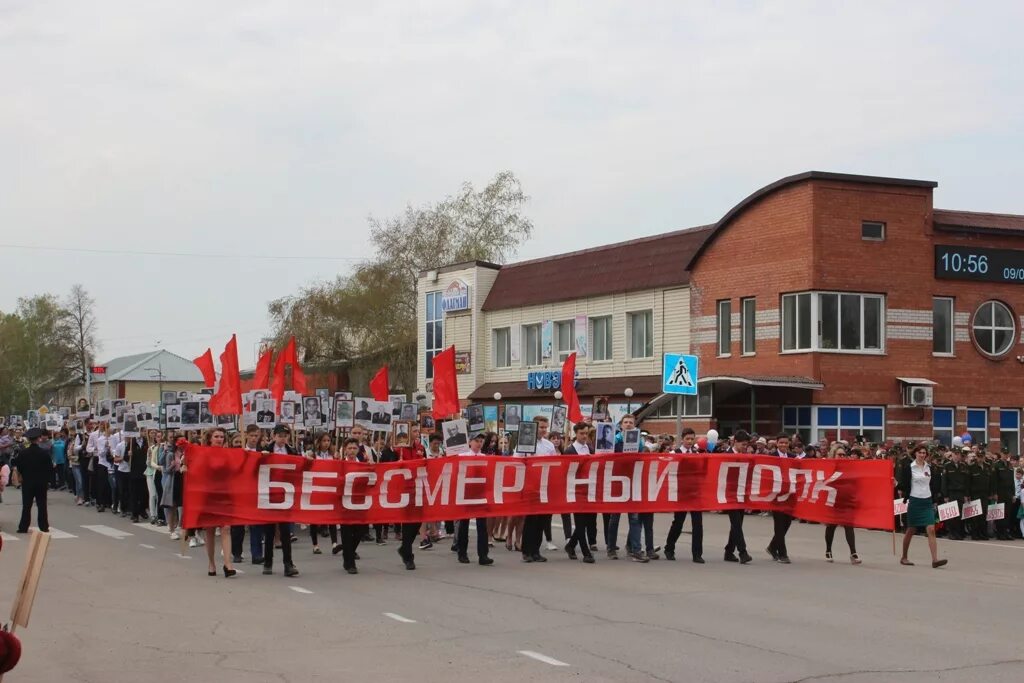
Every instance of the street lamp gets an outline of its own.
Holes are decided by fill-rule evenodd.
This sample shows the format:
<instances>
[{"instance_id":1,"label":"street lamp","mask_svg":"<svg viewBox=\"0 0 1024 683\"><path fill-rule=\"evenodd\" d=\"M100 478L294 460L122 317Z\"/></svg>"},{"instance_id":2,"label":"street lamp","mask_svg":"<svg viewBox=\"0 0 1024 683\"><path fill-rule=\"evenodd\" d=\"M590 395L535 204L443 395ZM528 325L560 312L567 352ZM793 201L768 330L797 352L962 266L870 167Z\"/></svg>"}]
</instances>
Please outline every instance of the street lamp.
<instances>
[{"instance_id":1,"label":"street lamp","mask_svg":"<svg viewBox=\"0 0 1024 683\"><path fill-rule=\"evenodd\" d=\"M627 387L624 391L624 395L628 398L627 407L627 413L631 415L631 399L634 395L634 391L631 387Z\"/></svg>"},{"instance_id":2,"label":"street lamp","mask_svg":"<svg viewBox=\"0 0 1024 683\"><path fill-rule=\"evenodd\" d=\"M554 393L554 398L557 400L562 400L563 396L564 396L562 391L557 389Z\"/></svg>"},{"instance_id":3,"label":"street lamp","mask_svg":"<svg viewBox=\"0 0 1024 683\"><path fill-rule=\"evenodd\" d=\"M496 392L493 394L493 398L496 402L501 400L502 396L501 392Z\"/></svg>"}]
</instances>

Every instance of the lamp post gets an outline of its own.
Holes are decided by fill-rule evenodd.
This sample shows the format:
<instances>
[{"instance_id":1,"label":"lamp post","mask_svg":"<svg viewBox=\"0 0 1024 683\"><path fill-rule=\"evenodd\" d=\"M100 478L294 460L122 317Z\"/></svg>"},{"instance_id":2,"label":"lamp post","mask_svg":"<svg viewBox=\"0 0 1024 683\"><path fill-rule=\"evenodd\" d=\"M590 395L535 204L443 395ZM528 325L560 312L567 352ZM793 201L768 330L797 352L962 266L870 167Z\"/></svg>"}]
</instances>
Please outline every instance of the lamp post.
<instances>
[{"instance_id":1,"label":"lamp post","mask_svg":"<svg viewBox=\"0 0 1024 683\"><path fill-rule=\"evenodd\" d=\"M158 416L162 416L164 411L163 398L163 391L162 391L164 376L162 372L162 363L159 363L157 368L144 368L144 370L151 371L157 374L151 376L158 379Z\"/></svg>"},{"instance_id":2,"label":"lamp post","mask_svg":"<svg viewBox=\"0 0 1024 683\"><path fill-rule=\"evenodd\" d=\"M624 391L624 395L628 398L627 409L627 413L631 415L631 399L634 395L634 391L631 387L627 387Z\"/></svg>"},{"instance_id":3,"label":"lamp post","mask_svg":"<svg viewBox=\"0 0 1024 683\"><path fill-rule=\"evenodd\" d=\"M560 390L556 390L554 393L554 398L559 401L563 399L564 393Z\"/></svg>"},{"instance_id":4,"label":"lamp post","mask_svg":"<svg viewBox=\"0 0 1024 683\"><path fill-rule=\"evenodd\" d=\"M499 392L495 392L493 395L493 399L497 402L501 400L502 396L503 395Z\"/></svg>"}]
</instances>

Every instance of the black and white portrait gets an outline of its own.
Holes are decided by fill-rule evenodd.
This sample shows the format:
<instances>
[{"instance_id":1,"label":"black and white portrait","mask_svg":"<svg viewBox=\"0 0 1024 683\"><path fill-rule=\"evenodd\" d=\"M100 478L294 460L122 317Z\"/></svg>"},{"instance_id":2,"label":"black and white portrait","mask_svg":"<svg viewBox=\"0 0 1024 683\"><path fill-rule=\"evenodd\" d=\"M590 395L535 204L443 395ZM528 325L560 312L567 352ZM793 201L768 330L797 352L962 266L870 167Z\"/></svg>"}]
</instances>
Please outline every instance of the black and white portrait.
<instances>
[{"instance_id":1,"label":"black and white portrait","mask_svg":"<svg viewBox=\"0 0 1024 683\"><path fill-rule=\"evenodd\" d=\"M442 429L446 451L450 454L468 452L468 428L466 420L460 419L443 422Z\"/></svg>"},{"instance_id":2,"label":"black and white portrait","mask_svg":"<svg viewBox=\"0 0 1024 683\"><path fill-rule=\"evenodd\" d=\"M390 409L391 415L395 418L400 418L402 407L406 401L406 397L403 393L402 395L389 395L388 400L390 404Z\"/></svg>"},{"instance_id":3,"label":"black and white portrait","mask_svg":"<svg viewBox=\"0 0 1024 683\"><path fill-rule=\"evenodd\" d=\"M479 404L472 404L467 407L467 418L469 429L471 433L476 433L484 430L485 422L483 406Z\"/></svg>"},{"instance_id":4,"label":"black and white portrait","mask_svg":"<svg viewBox=\"0 0 1024 683\"><path fill-rule=\"evenodd\" d=\"M535 453L536 451L538 432L538 426L536 422L530 421L524 421L519 424L518 436L518 440L516 448L517 452L526 453Z\"/></svg>"},{"instance_id":5,"label":"black and white portrait","mask_svg":"<svg viewBox=\"0 0 1024 683\"><path fill-rule=\"evenodd\" d=\"M171 391L163 391L161 394L161 400L165 407L166 406L171 405L179 403L179 400L177 392Z\"/></svg>"},{"instance_id":6,"label":"black and white portrait","mask_svg":"<svg viewBox=\"0 0 1024 683\"><path fill-rule=\"evenodd\" d=\"M391 431L392 414L391 411L392 405L388 402L380 402L373 402L371 408L373 411L370 418L371 428L375 431Z\"/></svg>"},{"instance_id":7,"label":"black and white portrait","mask_svg":"<svg viewBox=\"0 0 1024 683\"><path fill-rule=\"evenodd\" d=\"M259 409L256 414L256 423L260 425L273 425L275 421L274 400L265 398L258 400L257 405Z\"/></svg>"},{"instance_id":8,"label":"black and white portrait","mask_svg":"<svg viewBox=\"0 0 1024 683\"><path fill-rule=\"evenodd\" d=\"M522 405L518 404L505 404L504 409L504 422L505 430L511 432L518 431L522 416Z\"/></svg>"},{"instance_id":9,"label":"black and white portrait","mask_svg":"<svg viewBox=\"0 0 1024 683\"><path fill-rule=\"evenodd\" d=\"M418 409L418 404L414 403L404 403L401 412L401 419L407 421L416 420Z\"/></svg>"},{"instance_id":10,"label":"black and white portrait","mask_svg":"<svg viewBox=\"0 0 1024 683\"><path fill-rule=\"evenodd\" d=\"M200 417L200 405L198 401L185 401L180 404L180 414L181 426L186 429L198 429L200 425L199 419Z\"/></svg>"},{"instance_id":11,"label":"black and white portrait","mask_svg":"<svg viewBox=\"0 0 1024 683\"><path fill-rule=\"evenodd\" d=\"M550 423L549 432L566 435L567 419L567 406L561 405L557 405L552 407L552 415Z\"/></svg>"},{"instance_id":12,"label":"black and white portrait","mask_svg":"<svg viewBox=\"0 0 1024 683\"><path fill-rule=\"evenodd\" d=\"M336 428L345 429L351 429L354 425L354 401L350 399L335 400L335 424Z\"/></svg>"},{"instance_id":13,"label":"black and white portrait","mask_svg":"<svg viewBox=\"0 0 1024 683\"><path fill-rule=\"evenodd\" d=\"M281 422L285 424L294 424L296 411L295 410L295 402L291 401L283 400L281 404L281 408L280 412Z\"/></svg>"},{"instance_id":14,"label":"black and white portrait","mask_svg":"<svg viewBox=\"0 0 1024 683\"><path fill-rule=\"evenodd\" d=\"M177 426L181 424L181 406L177 404L166 406L166 421L168 426Z\"/></svg>"},{"instance_id":15,"label":"black and white portrait","mask_svg":"<svg viewBox=\"0 0 1024 683\"><path fill-rule=\"evenodd\" d=\"M632 453L639 452L640 440L640 430L638 429L624 430L622 434L623 440L623 452Z\"/></svg>"},{"instance_id":16,"label":"black and white portrait","mask_svg":"<svg viewBox=\"0 0 1024 683\"><path fill-rule=\"evenodd\" d=\"M210 411L208 401L203 401L199 403L200 409L200 424L208 426L214 424L214 418L212 412Z\"/></svg>"},{"instance_id":17,"label":"black and white portrait","mask_svg":"<svg viewBox=\"0 0 1024 683\"><path fill-rule=\"evenodd\" d=\"M615 433L614 424L610 422L602 422L596 424L595 451L599 453L606 452L614 452Z\"/></svg>"},{"instance_id":18,"label":"black and white portrait","mask_svg":"<svg viewBox=\"0 0 1024 683\"><path fill-rule=\"evenodd\" d=\"M312 396L303 396L302 403L303 407L302 414L303 421L306 427L314 427L323 425L325 421L323 415L320 398L319 396L314 395Z\"/></svg>"}]
</instances>

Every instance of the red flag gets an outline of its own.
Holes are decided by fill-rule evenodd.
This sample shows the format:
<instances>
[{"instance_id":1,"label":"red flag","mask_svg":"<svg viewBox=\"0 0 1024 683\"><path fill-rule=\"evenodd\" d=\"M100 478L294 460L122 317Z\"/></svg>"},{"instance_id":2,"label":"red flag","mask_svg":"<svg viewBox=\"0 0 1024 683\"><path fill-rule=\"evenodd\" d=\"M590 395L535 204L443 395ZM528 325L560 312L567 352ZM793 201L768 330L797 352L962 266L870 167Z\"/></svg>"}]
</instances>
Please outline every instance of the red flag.
<instances>
[{"instance_id":1,"label":"red flag","mask_svg":"<svg viewBox=\"0 0 1024 683\"><path fill-rule=\"evenodd\" d=\"M220 384L217 391L211 398L209 402L209 411L215 415L240 415L242 411L242 405L240 385L240 376L236 336L233 334L220 357L221 363L221 373Z\"/></svg>"},{"instance_id":2,"label":"red flag","mask_svg":"<svg viewBox=\"0 0 1024 683\"><path fill-rule=\"evenodd\" d=\"M563 395L563 399L567 406L569 420L574 423L582 421L583 417L580 406L575 386L575 376L576 352L572 352L568 357L563 364L561 375L561 388Z\"/></svg>"},{"instance_id":3,"label":"red flag","mask_svg":"<svg viewBox=\"0 0 1024 683\"><path fill-rule=\"evenodd\" d=\"M253 389L264 389L269 388L272 354L272 349L268 348L259 358L254 375L253 384Z\"/></svg>"},{"instance_id":4,"label":"red flag","mask_svg":"<svg viewBox=\"0 0 1024 683\"><path fill-rule=\"evenodd\" d=\"M437 419L443 419L459 413L460 409L455 361L455 349L454 345L432 358L434 385L433 416Z\"/></svg>"},{"instance_id":5,"label":"red flag","mask_svg":"<svg viewBox=\"0 0 1024 683\"><path fill-rule=\"evenodd\" d=\"M293 335L284 349L278 356L274 366L274 372L271 390L273 398L279 403L283 398L285 382L285 366L289 363L292 367L293 375L292 380L293 390L301 394L307 394L308 390L305 376L297 360L296 343Z\"/></svg>"},{"instance_id":6,"label":"red flag","mask_svg":"<svg viewBox=\"0 0 1024 683\"><path fill-rule=\"evenodd\" d=\"M384 365L374 376L370 381L369 386L372 397L377 401L387 401L390 387L388 366Z\"/></svg>"},{"instance_id":7,"label":"red flag","mask_svg":"<svg viewBox=\"0 0 1024 683\"><path fill-rule=\"evenodd\" d=\"M205 387L213 387L216 382L216 376L212 353L212 351L209 347L206 352L192 361L199 369L203 376Z\"/></svg>"}]
</instances>

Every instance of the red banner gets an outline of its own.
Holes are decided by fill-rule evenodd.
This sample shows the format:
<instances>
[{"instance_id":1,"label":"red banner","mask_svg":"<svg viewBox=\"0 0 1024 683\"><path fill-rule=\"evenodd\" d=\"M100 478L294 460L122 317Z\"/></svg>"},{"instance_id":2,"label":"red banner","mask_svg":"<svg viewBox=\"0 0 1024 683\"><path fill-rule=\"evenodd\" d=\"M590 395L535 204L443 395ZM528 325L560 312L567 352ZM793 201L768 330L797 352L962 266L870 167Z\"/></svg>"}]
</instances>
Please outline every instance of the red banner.
<instances>
[{"instance_id":1,"label":"red banner","mask_svg":"<svg viewBox=\"0 0 1024 683\"><path fill-rule=\"evenodd\" d=\"M235 449L189 446L186 456L183 525L187 528L281 522L358 524L431 521L479 517L576 512L657 512L740 509L782 511L812 521L884 529L893 528L892 464L887 461L796 459L739 455L615 454L591 456L543 456L537 457L457 456L379 464L329 460L311 460L297 456L260 454Z\"/></svg>"}]
</instances>

